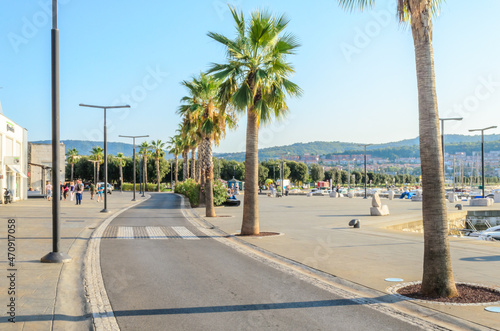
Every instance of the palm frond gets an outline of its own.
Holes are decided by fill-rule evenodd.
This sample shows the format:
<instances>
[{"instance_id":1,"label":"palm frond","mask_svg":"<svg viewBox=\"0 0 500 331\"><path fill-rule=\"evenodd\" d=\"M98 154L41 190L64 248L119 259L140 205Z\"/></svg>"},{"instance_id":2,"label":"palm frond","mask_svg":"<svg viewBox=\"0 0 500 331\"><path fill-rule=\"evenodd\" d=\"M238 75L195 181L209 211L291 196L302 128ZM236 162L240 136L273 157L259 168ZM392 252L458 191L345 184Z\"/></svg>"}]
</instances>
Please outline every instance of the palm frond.
<instances>
[{"instance_id":1,"label":"palm frond","mask_svg":"<svg viewBox=\"0 0 500 331\"><path fill-rule=\"evenodd\" d=\"M349 11L360 10L362 11L373 7L375 3L375 0L338 0L340 6L344 9Z\"/></svg>"}]
</instances>

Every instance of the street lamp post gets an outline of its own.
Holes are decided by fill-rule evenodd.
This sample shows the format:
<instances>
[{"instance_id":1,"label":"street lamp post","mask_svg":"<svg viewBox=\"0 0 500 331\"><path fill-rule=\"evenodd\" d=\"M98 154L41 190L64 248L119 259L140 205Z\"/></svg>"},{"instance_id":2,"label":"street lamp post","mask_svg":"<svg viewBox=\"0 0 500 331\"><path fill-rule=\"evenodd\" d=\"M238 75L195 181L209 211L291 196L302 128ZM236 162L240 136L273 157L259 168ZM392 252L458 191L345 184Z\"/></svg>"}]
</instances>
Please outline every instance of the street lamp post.
<instances>
[{"instance_id":1,"label":"street lamp post","mask_svg":"<svg viewBox=\"0 0 500 331\"><path fill-rule=\"evenodd\" d=\"M482 178L482 196L484 199L485 195L485 182L484 163L484 131L491 129L497 128L497 126L491 126L486 128L480 129L473 129L468 131L470 132L481 131L481 160Z\"/></svg>"},{"instance_id":2,"label":"street lamp post","mask_svg":"<svg viewBox=\"0 0 500 331\"><path fill-rule=\"evenodd\" d=\"M364 195L364 199L367 199L367 146L370 146L374 144L360 144L357 146L361 146L364 147L364 189L365 193Z\"/></svg>"},{"instance_id":3,"label":"street lamp post","mask_svg":"<svg viewBox=\"0 0 500 331\"><path fill-rule=\"evenodd\" d=\"M59 31L57 26L58 20L58 15L57 0L52 0L52 18L51 41L51 90L52 112L52 163L53 175L51 179L53 188L52 213L53 239L53 244L52 251L41 258L41 262L48 263L62 263L71 261L71 257L65 253L60 252L60 224L59 220L60 212L60 151L60 141L59 90Z\"/></svg>"},{"instance_id":4,"label":"street lamp post","mask_svg":"<svg viewBox=\"0 0 500 331\"><path fill-rule=\"evenodd\" d=\"M96 108L103 109L104 111L104 208L100 211L103 212L108 212L107 207L107 185L108 181L107 162L107 135L106 114L106 110L109 109L126 108L130 108L130 106L128 105L116 106L101 106L93 105L81 104L78 106L85 107Z\"/></svg>"},{"instance_id":5,"label":"street lamp post","mask_svg":"<svg viewBox=\"0 0 500 331\"><path fill-rule=\"evenodd\" d=\"M458 118L439 118L439 119L441 122L441 140L442 148L443 166L443 172L444 178L446 173L445 168L445 152L444 133L444 122L448 120L451 120L460 121L464 118L460 117L461 118L456 117ZM442 179L445 180L445 178Z\"/></svg>"},{"instance_id":6,"label":"street lamp post","mask_svg":"<svg viewBox=\"0 0 500 331\"><path fill-rule=\"evenodd\" d=\"M136 199L136 171L135 152L135 139L138 138L149 137L149 135L135 136L131 136L119 135L119 137L132 138L133 140L133 197L132 201L135 201Z\"/></svg>"}]
</instances>

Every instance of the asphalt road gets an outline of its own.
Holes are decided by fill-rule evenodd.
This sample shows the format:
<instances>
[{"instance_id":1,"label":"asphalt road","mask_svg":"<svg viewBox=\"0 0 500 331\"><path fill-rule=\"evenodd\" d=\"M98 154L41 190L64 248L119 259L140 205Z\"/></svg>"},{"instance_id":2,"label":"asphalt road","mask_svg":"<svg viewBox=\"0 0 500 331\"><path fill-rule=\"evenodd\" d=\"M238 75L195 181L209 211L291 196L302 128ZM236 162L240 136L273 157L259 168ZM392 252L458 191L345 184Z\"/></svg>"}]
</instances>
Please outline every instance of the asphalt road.
<instances>
[{"instance_id":1,"label":"asphalt road","mask_svg":"<svg viewBox=\"0 0 500 331\"><path fill-rule=\"evenodd\" d=\"M255 260L203 234L185 219L180 209L180 198L172 194L153 194L152 198L138 206L123 213L110 224L101 243L101 269L107 293L121 330L421 330L415 326L350 300L342 298ZM150 239L156 236L162 239Z\"/></svg>"}]
</instances>

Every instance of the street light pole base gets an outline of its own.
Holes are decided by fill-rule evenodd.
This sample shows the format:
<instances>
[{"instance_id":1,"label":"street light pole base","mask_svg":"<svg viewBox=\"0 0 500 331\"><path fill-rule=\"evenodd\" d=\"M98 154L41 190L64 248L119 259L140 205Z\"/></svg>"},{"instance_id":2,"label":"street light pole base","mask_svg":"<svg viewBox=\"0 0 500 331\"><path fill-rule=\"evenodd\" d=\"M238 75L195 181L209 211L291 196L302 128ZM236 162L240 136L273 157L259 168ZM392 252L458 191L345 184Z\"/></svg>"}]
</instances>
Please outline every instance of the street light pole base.
<instances>
[{"instance_id":1,"label":"street light pole base","mask_svg":"<svg viewBox=\"0 0 500 331\"><path fill-rule=\"evenodd\" d=\"M44 263L66 263L71 261L72 259L70 256L64 253L58 252L51 252L41 258L41 262Z\"/></svg>"},{"instance_id":2,"label":"street light pole base","mask_svg":"<svg viewBox=\"0 0 500 331\"><path fill-rule=\"evenodd\" d=\"M107 213L110 211L106 209L103 209L99 212L103 213Z\"/></svg>"},{"instance_id":3,"label":"street light pole base","mask_svg":"<svg viewBox=\"0 0 500 331\"><path fill-rule=\"evenodd\" d=\"M132 201L136 201L135 197L134 199L130 200Z\"/></svg>"}]
</instances>

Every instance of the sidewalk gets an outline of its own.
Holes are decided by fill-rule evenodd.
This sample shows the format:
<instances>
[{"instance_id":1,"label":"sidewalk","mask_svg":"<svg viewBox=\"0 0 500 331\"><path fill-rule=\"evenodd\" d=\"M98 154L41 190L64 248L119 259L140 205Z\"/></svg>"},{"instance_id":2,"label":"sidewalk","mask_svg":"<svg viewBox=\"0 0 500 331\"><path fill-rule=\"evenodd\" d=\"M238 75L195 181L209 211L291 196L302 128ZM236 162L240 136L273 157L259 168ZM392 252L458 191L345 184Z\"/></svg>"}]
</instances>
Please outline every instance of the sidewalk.
<instances>
[{"instance_id":1,"label":"sidewalk","mask_svg":"<svg viewBox=\"0 0 500 331\"><path fill-rule=\"evenodd\" d=\"M383 217L373 217L368 214L372 199L353 198L342 198L291 196L277 199L259 195L260 230L284 233L280 236L256 238L239 237L246 242L289 259L360 285L368 289L378 291L380 296L387 295L387 288L397 284L386 282L385 278L402 278L404 283L421 280L423 259L423 235L419 233L406 232L387 229L402 223L410 223L421 219L421 202L412 202L408 200L392 200L382 199L383 203L388 205L392 215ZM500 269L500 242L490 242L459 238L450 238L450 243L455 281L480 284L500 288L500 281L497 274ZM496 330L500 329L500 314L490 313L483 310L487 305L463 306L428 303L412 302L416 310L420 306L475 324L478 330L484 327ZM204 219L228 234L240 233L243 207L216 207L216 214L221 217ZM359 229L350 228L347 223L354 218L359 219L361 224ZM197 214L203 216L205 212L204 208L195 208ZM454 204L448 203L449 213L454 213ZM464 210L477 210L482 208L464 206ZM499 302L488 306L500 306ZM237 197L243 200L243 196Z\"/></svg>"},{"instance_id":2,"label":"sidewalk","mask_svg":"<svg viewBox=\"0 0 500 331\"><path fill-rule=\"evenodd\" d=\"M82 268L88 240L94 229L108 217L132 204L132 192L124 192L114 191L107 199L108 213L101 213L104 203L91 200L88 192L84 192L82 205L75 205L75 201L61 201L60 225L61 229L61 251L72 256L72 261L64 264L49 264L40 262L41 257L52 251L52 203L44 199L31 199L7 205L0 205L1 228L0 235L1 266L0 303L6 309L12 295L15 299L16 324L10 323L4 309L0 317L0 330L92 330L90 315L86 310ZM7 236L9 219L15 219L15 274L15 295L8 294L10 267L7 259L8 249ZM136 201L142 201L140 195L136 193Z\"/></svg>"}]
</instances>

